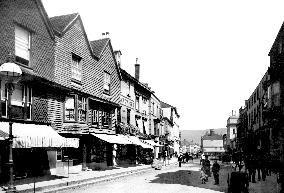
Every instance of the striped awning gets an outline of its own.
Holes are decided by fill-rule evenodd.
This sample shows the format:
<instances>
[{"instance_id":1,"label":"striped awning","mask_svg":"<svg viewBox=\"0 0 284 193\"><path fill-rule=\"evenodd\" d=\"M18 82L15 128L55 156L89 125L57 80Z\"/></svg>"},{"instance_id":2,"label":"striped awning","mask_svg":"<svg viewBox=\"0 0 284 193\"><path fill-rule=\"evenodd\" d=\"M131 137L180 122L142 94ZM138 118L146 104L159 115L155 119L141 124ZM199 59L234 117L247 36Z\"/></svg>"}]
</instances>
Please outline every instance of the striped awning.
<instances>
[{"instance_id":1,"label":"striped awning","mask_svg":"<svg viewBox=\"0 0 284 193\"><path fill-rule=\"evenodd\" d=\"M161 144L155 142L152 140L144 140L145 143L146 141L146 143L151 145L155 147L163 147L163 145L159 145Z\"/></svg>"},{"instance_id":2,"label":"striped awning","mask_svg":"<svg viewBox=\"0 0 284 193\"><path fill-rule=\"evenodd\" d=\"M17 123L13 123L12 126L12 132L14 139L13 144L13 148L21 148L42 147L75 147L75 148L79 147L79 139L77 138L66 138L59 135L51 126L43 125L29 124ZM0 131L1 131L8 134L9 132L9 123L7 122L0 122Z\"/></svg>"},{"instance_id":3,"label":"striped awning","mask_svg":"<svg viewBox=\"0 0 284 193\"><path fill-rule=\"evenodd\" d=\"M133 143L129 141L126 136L117 134L116 135L114 134L100 134L92 133L92 135L96 137L109 143L116 144L131 144Z\"/></svg>"},{"instance_id":4,"label":"striped awning","mask_svg":"<svg viewBox=\"0 0 284 193\"><path fill-rule=\"evenodd\" d=\"M140 139L134 136L129 136L127 137L128 139L129 140L135 145L141 146L143 148L148 149L146 148L150 149L154 149L154 147L141 141Z\"/></svg>"}]
</instances>

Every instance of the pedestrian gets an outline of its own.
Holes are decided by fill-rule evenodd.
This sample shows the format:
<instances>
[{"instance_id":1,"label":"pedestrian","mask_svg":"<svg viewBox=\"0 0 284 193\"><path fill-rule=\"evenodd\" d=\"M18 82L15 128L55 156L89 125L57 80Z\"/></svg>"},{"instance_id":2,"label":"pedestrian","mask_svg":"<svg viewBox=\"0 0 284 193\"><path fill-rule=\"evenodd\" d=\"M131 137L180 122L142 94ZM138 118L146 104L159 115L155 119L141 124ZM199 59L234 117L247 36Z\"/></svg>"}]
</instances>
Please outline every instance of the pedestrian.
<instances>
[{"instance_id":1,"label":"pedestrian","mask_svg":"<svg viewBox=\"0 0 284 193\"><path fill-rule=\"evenodd\" d=\"M163 151L163 155L162 153L163 159L163 165L166 166L166 161L167 155L167 151Z\"/></svg>"},{"instance_id":2,"label":"pedestrian","mask_svg":"<svg viewBox=\"0 0 284 193\"><path fill-rule=\"evenodd\" d=\"M253 155L249 155L247 162L248 166L249 178L249 182L256 183L255 179L256 171L256 160L255 160Z\"/></svg>"},{"instance_id":3,"label":"pedestrian","mask_svg":"<svg viewBox=\"0 0 284 193\"><path fill-rule=\"evenodd\" d=\"M205 157L204 153L203 153L200 158L200 165L202 165L202 163L205 158Z\"/></svg>"},{"instance_id":4,"label":"pedestrian","mask_svg":"<svg viewBox=\"0 0 284 193\"><path fill-rule=\"evenodd\" d=\"M183 157L181 153L178 158L179 166L180 167L181 167L181 163L183 159Z\"/></svg>"},{"instance_id":5,"label":"pedestrian","mask_svg":"<svg viewBox=\"0 0 284 193\"><path fill-rule=\"evenodd\" d=\"M212 167L212 171L214 178L215 181L214 185L218 185L219 183L219 176L220 166L217 161L218 160L215 160Z\"/></svg>"},{"instance_id":6,"label":"pedestrian","mask_svg":"<svg viewBox=\"0 0 284 193\"><path fill-rule=\"evenodd\" d=\"M204 168L205 174L209 177L211 177L210 167L211 165L209 160L208 159L208 155L205 155L205 158L202 163L202 167Z\"/></svg>"},{"instance_id":7,"label":"pedestrian","mask_svg":"<svg viewBox=\"0 0 284 193\"><path fill-rule=\"evenodd\" d=\"M201 183L203 184L207 183L205 182L208 181L208 175L206 175L205 170L202 166L200 173L200 175Z\"/></svg>"}]
</instances>

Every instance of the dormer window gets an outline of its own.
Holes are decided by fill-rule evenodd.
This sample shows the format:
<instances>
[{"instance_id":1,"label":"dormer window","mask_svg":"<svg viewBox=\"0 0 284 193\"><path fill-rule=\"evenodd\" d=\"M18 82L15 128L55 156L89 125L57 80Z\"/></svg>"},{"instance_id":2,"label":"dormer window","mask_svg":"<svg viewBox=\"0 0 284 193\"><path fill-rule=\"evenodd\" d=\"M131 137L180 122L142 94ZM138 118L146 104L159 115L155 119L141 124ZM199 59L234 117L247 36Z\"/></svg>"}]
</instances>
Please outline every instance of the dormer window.
<instances>
[{"instance_id":1,"label":"dormer window","mask_svg":"<svg viewBox=\"0 0 284 193\"><path fill-rule=\"evenodd\" d=\"M30 59L30 41L31 37L30 36L30 32L23 28L18 26L15 26L15 49L16 61L20 63L28 66Z\"/></svg>"}]
</instances>

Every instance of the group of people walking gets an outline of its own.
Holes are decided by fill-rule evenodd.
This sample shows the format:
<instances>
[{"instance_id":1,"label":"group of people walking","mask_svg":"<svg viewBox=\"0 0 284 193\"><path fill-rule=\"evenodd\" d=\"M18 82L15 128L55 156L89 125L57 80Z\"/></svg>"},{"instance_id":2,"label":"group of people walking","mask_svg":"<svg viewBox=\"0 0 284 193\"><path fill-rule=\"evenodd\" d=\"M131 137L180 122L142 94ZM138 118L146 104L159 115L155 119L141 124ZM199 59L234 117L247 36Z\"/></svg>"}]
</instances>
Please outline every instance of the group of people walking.
<instances>
[{"instance_id":1,"label":"group of people walking","mask_svg":"<svg viewBox=\"0 0 284 193\"><path fill-rule=\"evenodd\" d=\"M208 177L211 177L211 172L212 171L215 183L213 184L218 185L219 185L219 176L220 166L217 161L218 160L215 160L210 171L211 164L209 160L207 155L206 154L204 159L202 159L202 166L200 174L201 183L204 184L208 181Z\"/></svg>"}]
</instances>

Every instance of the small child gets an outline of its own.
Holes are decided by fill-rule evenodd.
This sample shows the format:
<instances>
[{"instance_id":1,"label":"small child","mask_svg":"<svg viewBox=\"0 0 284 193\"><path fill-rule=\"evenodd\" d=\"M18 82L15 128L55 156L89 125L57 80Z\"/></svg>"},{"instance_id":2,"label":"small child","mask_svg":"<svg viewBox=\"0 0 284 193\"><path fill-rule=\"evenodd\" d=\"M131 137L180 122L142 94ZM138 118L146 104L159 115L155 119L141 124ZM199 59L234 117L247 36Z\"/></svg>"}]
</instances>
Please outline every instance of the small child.
<instances>
[{"instance_id":1,"label":"small child","mask_svg":"<svg viewBox=\"0 0 284 193\"><path fill-rule=\"evenodd\" d=\"M200 173L200 177L202 185L203 184L205 184L208 177L204 170L204 169L202 166Z\"/></svg>"}]
</instances>

